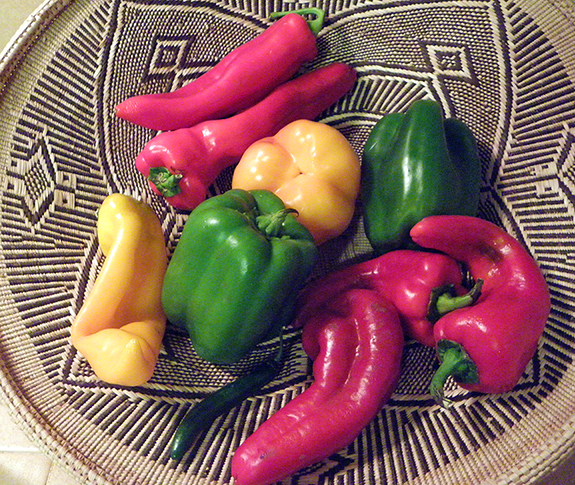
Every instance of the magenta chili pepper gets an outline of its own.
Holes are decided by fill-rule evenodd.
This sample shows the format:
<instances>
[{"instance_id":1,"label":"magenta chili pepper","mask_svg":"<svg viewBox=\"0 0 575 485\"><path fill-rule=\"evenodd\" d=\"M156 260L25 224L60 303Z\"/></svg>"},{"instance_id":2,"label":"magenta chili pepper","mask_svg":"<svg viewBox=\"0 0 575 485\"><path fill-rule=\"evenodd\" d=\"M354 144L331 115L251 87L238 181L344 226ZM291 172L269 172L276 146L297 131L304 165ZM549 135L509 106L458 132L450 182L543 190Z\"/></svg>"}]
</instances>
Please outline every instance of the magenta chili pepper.
<instances>
[{"instance_id":1,"label":"magenta chili pepper","mask_svg":"<svg viewBox=\"0 0 575 485\"><path fill-rule=\"evenodd\" d=\"M443 386L448 377L452 376L463 388L484 393L500 393L509 391L515 387L536 350L550 311L550 296L548 286L536 262L522 245L502 228L485 220L468 216L430 216L415 225L411 231L411 238L420 246L441 251L466 265L474 280L483 282L479 299L471 307L454 310L441 317L434 325L434 336L441 365L432 382L431 392L438 402L445 404Z\"/></svg>"},{"instance_id":2,"label":"magenta chili pepper","mask_svg":"<svg viewBox=\"0 0 575 485\"><path fill-rule=\"evenodd\" d=\"M356 72L352 67L341 63L334 63L295 78L281 85L259 103L231 117L218 120L208 120L192 127L159 134L147 144L136 160L136 168L150 180L150 185L155 192L164 196L171 205L181 210L191 210L205 199L208 188L224 169L238 162L245 151L255 141L274 134L290 122L300 119L313 119L337 101L353 87L356 79Z\"/></svg>"},{"instance_id":3,"label":"magenta chili pepper","mask_svg":"<svg viewBox=\"0 0 575 485\"><path fill-rule=\"evenodd\" d=\"M320 310L304 322L302 341L305 351L313 361L314 381L310 387L275 413L241 444L233 456L231 473L237 485L268 485L288 477L302 468L323 460L353 442L389 399L399 379L403 347L403 333L396 310L390 302L375 291L363 289L352 289L323 304Z\"/></svg>"},{"instance_id":4,"label":"magenta chili pepper","mask_svg":"<svg viewBox=\"0 0 575 485\"><path fill-rule=\"evenodd\" d=\"M410 250L396 250L366 261L347 266L314 280L307 285L298 297L298 315L293 325L300 326L311 315L319 310L325 302L343 292L355 288L362 288L374 290L392 302L398 311L406 335L427 346L434 347L434 323L437 313L447 312L455 308L473 304L474 296L469 294L462 284L463 278L460 266L453 258L442 254ZM444 290L461 297L451 299L447 307L437 308L435 296L438 290Z\"/></svg>"},{"instance_id":5,"label":"magenta chili pepper","mask_svg":"<svg viewBox=\"0 0 575 485\"><path fill-rule=\"evenodd\" d=\"M215 66L197 79L175 91L168 93L150 94L131 97L118 105L116 109L117 116L131 122L151 129L164 131L193 126L203 121L225 117L236 113L253 105L262 99L278 86L293 77L303 64L314 59L317 54L317 49L315 36L305 19L297 13L290 13L273 24L257 37L232 51Z\"/></svg>"}]
</instances>

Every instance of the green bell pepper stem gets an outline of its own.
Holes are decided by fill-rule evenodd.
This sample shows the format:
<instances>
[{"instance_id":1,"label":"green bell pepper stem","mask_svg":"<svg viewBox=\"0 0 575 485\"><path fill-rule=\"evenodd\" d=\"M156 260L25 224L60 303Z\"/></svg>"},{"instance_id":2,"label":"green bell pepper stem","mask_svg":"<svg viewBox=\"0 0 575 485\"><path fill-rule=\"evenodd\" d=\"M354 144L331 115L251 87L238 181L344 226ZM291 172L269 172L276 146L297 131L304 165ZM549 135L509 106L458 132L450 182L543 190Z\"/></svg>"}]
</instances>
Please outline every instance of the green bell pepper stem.
<instances>
[{"instance_id":1,"label":"green bell pepper stem","mask_svg":"<svg viewBox=\"0 0 575 485\"><path fill-rule=\"evenodd\" d=\"M481 294L483 283L483 279L478 279L469 292L463 295L456 295L454 285L448 285L433 289L431 293L428 309L427 318L430 322L435 323L443 316L457 309L468 307L472 305L477 301Z\"/></svg>"},{"instance_id":2,"label":"green bell pepper stem","mask_svg":"<svg viewBox=\"0 0 575 485\"><path fill-rule=\"evenodd\" d=\"M444 396L444 389L446 382L449 377L453 377L458 382L467 384L478 383L479 379L477 367L462 346L455 342L448 340L440 340L437 345L437 351L441 364L432 379L429 389L432 396L437 403L443 407L449 407L453 402Z\"/></svg>"},{"instance_id":3,"label":"green bell pepper stem","mask_svg":"<svg viewBox=\"0 0 575 485\"><path fill-rule=\"evenodd\" d=\"M325 18L325 12L321 9L313 7L305 8L292 11L280 12L274 12L269 16L273 20L278 19L291 13L295 13L305 17L309 26L311 31L317 36L322 28ZM311 16L311 19L306 17Z\"/></svg>"},{"instance_id":4,"label":"green bell pepper stem","mask_svg":"<svg viewBox=\"0 0 575 485\"><path fill-rule=\"evenodd\" d=\"M150 167L148 179L152 183L153 183L160 193L165 197L172 197L182 192L179 184L184 175L171 173L167 168L163 167Z\"/></svg>"},{"instance_id":5,"label":"green bell pepper stem","mask_svg":"<svg viewBox=\"0 0 575 485\"><path fill-rule=\"evenodd\" d=\"M263 214L256 217L256 225L258 229L268 237L278 237L282 232L282 227L287 216L290 214L299 215L296 209L287 208L272 214Z\"/></svg>"}]
</instances>

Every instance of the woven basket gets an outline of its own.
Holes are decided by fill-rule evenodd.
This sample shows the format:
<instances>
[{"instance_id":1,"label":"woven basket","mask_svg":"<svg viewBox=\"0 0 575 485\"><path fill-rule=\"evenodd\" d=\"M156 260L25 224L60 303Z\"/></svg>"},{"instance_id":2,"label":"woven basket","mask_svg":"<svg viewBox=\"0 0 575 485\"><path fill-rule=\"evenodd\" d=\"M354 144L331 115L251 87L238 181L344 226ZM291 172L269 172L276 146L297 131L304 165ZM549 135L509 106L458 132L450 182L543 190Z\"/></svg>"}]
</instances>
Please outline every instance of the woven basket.
<instances>
[{"instance_id":1,"label":"woven basket","mask_svg":"<svg viewBox=\"0 0 575 485\"><path fill-rule=\"evenodd\" d=\"M70 324L93 283L103 259L95 233L96 211L106 195L117 191L148 201L161 218L170 251L175 246L186 218L150 192L145 180L134 168L134 158L154 133L115 119L114 105L134 94L172 90L205 72L230 50L254 37L268 26L270 12L310 5L306 3L246 0L63 0L47 2L25 25L0 62L0 388L18 422L46 453L86 484L147 485L230 483L230 458L240 442L264 420L310 384L311 369L296 332L287 334L287 361L279 377L258 394L218 420L179 464L168 459L169 443L178 421L194 402L272 355L275 343L263 344L237 366L209 366L196 357L185 334L169 327L155 376L144 388L125 389L101 383L69 343ZM447 410L435 406L426 389L436 365L433 351L408 341L401 381L391 400L351 446L285 481L294 485L330 484L491 485L532 483L552 470L575 444L575 294L575 14L571 0L376 1L322 0L312 3L327 10L327 23L317 39L320 53L309 69L337 60L351 63L360 74L354 91L320 118L341 130L360 153L372 125L386 112L404 110L416 98L438 99L447 115L459 117L472 128L478 139L483 168L481 216L502 226L524 244L541 266L551 290L553 309L536 355L515 390L503 395L473 395L451 384L446 391L456 404ZM317 275L357 258L371 256L359 216L344 235L322 246ZM217 193L229 188L230 173L223 173L212 190Z\"/></svg>"}]
</instances>

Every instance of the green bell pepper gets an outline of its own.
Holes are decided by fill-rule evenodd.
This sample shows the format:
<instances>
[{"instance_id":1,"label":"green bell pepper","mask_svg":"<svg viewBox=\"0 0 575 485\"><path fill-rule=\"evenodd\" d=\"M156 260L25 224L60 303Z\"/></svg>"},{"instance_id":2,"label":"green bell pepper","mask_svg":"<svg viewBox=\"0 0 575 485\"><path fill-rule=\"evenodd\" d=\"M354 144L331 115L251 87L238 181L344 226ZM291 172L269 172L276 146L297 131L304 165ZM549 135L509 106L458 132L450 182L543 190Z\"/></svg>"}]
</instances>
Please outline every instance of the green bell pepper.
<instances>
[{"instance_id":1,"label":"green bell pepper","mask_svg":"<svg viewBox=\"0 0 575 485\"><path fill-rule=\"evenodd\" d=\"M439 104L431 100L418 100L413 103L405 113L392 113L385 116L374 126L365 145L362 160L362 200L365 232L373 248L380 254L396 249L415 247L409 236L410 229L423 218L432 215L476 215L479 201L481 168L476 141L470 129L462 122L453 118L444 119Z\"/></svg>"},{"instance_id":2,"label":"green bell pepper","mask_svg":"<svg viewBox=\"0 0 575 485\"><path fill-rule=\"evenodd\" d=\"M189 216L166 272L162 292L162 306L170 323L187 330L194 348L199 356L217 365L234 363L249 353L259 343L269 337L274 337L293 316L297 292L310 275L317 258L317 249L310 233L274 193L263 190L248 191L234 189L208 199L195 208Z\"/></svg>"}]
</instances>

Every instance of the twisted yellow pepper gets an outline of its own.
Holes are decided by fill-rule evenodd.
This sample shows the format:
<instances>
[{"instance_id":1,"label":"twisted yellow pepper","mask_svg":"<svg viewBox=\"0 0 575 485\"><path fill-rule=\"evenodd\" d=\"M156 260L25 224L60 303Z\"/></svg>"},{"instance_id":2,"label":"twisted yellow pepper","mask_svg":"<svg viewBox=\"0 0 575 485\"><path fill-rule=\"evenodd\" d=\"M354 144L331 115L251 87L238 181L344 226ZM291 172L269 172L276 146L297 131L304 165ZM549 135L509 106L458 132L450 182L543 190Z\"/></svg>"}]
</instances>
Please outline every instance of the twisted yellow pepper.
<instances>
[{"instance_id":1,"label":"twisted yellow pepper","mask_svg":"<svg viewBox=\"0 0 575 485\"><path fill-rule=\"evenodd\" d=\"M99 211L97 226L99 244L106 259L93 287L72 325L71 332L72 343L87 360L98 377L105 382L127 386L141 385L149 380L155 369L166 325L166 319L161 304L161 291L167 264L166 247L160 222L151 207L131 197L120 194L112 194L105 199Z\"/></svg>"},{"instance_id":2,"label":"twisted yellow pepper","mask_svg":"<svg viewBox=\"0 0 575 485\"><path fill-rule=\"evenodd\" d=\"M348 226L353 216L359 191L361 171L359 158L345 137L335 128L323 123L306 120L298 120L281 129L274 137L265 138L252 144L243 155L233 174L232 187L246 190L263 189L273 192L281 199L287 207L295 209L299 214L298 221L311 232L317 245L340 235Z\"/></svg>"}]
</instances>

